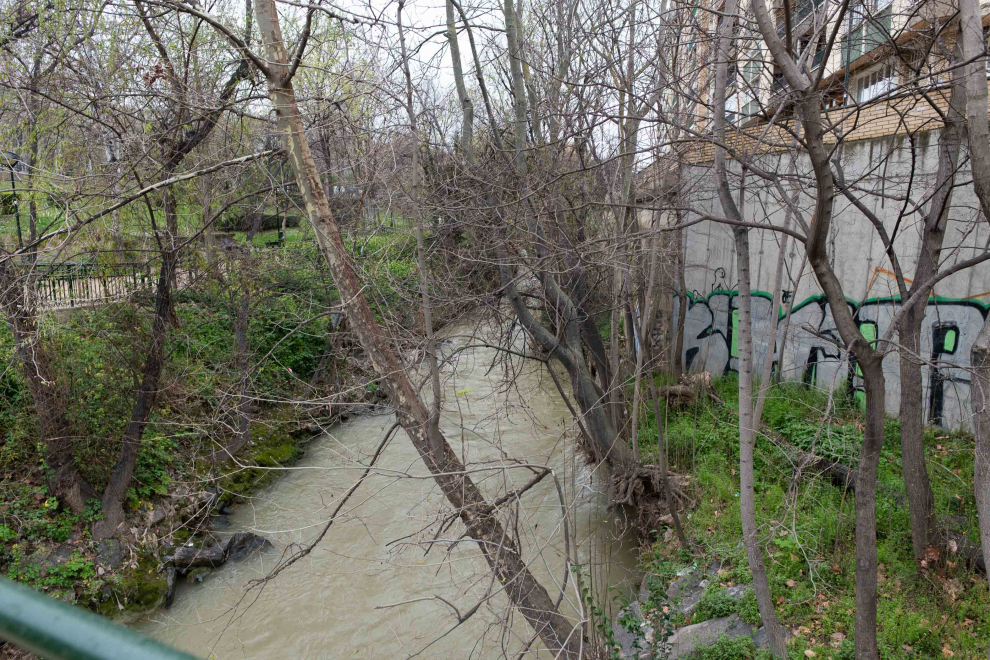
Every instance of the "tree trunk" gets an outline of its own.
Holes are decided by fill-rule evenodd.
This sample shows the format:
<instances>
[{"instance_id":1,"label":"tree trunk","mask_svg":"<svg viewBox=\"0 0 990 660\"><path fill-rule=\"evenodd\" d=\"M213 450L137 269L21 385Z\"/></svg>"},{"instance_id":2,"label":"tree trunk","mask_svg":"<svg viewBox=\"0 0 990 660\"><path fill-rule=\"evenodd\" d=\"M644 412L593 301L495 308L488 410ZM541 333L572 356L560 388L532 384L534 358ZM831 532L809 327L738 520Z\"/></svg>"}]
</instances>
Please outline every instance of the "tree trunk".
<instances>
[{"instance_id":1,"label":"tree trunk","mask_svg":"<svg viewBox=\"0 0 990 660\"><path fill-rule=\"evenodd\" d=\"M739 374L740 468L740 508L743 532L743 542L749 566L754 578L754 586L761 618L767 631L772 653L779 659L787 657L786 636L784 629L777 621L765 565L759 543L756 510L754 468L755 434L752 386L753 343L752 339L749 229L736 227L734 231L736 247L739 299Z\"/></svg>"},{"instance_id":2,"label":"tree trunk","mask_svg":"<svg viewBox=\"0 0 990 660\"><path fill-rule=\"evenodd\" d=\"M676 507L676 503L669 480L669 472L667 463L664 420L661 415L659 389L656 385L653 378L650 378L650 385L658 436L658 455L657 464L662 488L666 503L671 516L675 531L682 548L689 551L693 549L687 538L680 520Z\"/></svg>"},{"instance_id":3,"label":"tree trunk","mask_svg":"<svg viewBox=\"0 0 990 660\"><path fill-rule=\"evenodd\" d=\"M469 537L475 541L510 600L532 626L551 653L563 658L579 658L581 645L580 633L558 611L548 593L532 574L520 554L517 541L511 538L498 519L497 512L485 499L442 434L430 428L430 414L420 399L394 349L379 327L363 293L363 286L345 248L333 216L305 135L302 118L291 83L287 78L289 57L285 47L274 0L260 0L256 5L257 24L265 46L269 87L276 111L278 129L285 134L286 149L318 243L338 290L351 326L383 381L398 420L453 509L457 511Z\"/></svg>"},{"instance_id":4,"label":"tree trunk","mask_svg":"<svg viewBox=\"0 0 990 660\"><path fill-rule=\"evenodd\" d=\"M420 176L419 153L420 148L417 121L414 106L412 80L402 21L403 0L399 0L397 12L397 26L399 37L403 71L406 83L406 108L413 145L413 150L410 177L411 198L415 230L417 263L420 279L421 308L423 313L426 342L426 354L433 391L433 399L430 416L431 433L439 433L439 425L442 403L442 391L436 344L432 320L432 308L429 290L429 278L426 263L426 252L423 227L423 218L420 202L419 180ZM453 13L448 1L448 21L452 21Z\"/></svg>"},{"instance_id":5,"label":"tree trunk","mask_svg":"<svg viewBox=\"0 0 990 660\"><path fill-rule=\"evenodd\" d=\"M756 427L761 425L763 411L772 380L772 372L773 358L776 353L778 311L782 295L783 283L783 278L787 244L789 236L785 234L780 241L778 259L776 266L771 309L771 328L765 354L763 370L761 375L757 400L753 415ZM784 228L789 228L791 219L789 210L785 215Z\"/></svg>"},{"instance_id":6,"label":"tree trunk","mask_svg":"<svg viewBox=\"0 0 990 660\"><path fill-rule=\"evenodd\" d=\"M94 495L92 489L81 476L75 466L66 415L67 404L64 383L60 383L53 370L51 358L37 328L37 313L30 295L31 284L25 281L26 276L15 265L13 259L0 260L0 305L11 327L17 356L32 400L43 444L46 470L45 475L49 490L63 504L75 513L82 512L88 499Z\"/></svg>"},{"instance_id":7,"label":"tree trunk","mask_svg":"<svg viewBox=\"0 0 990 660\"><path fill-rule=\"evenodd\" d=\"M903 476L908 497L914 557L917 562L924 558L926 547L942 544L934 508L934 498L927 470L924 448L924 403L921 364L928 356L921 355L921 334L927 300L932 291L921 288L938 270L955 181L955 176L964 127L965 87L958 67L953 72L947 119L939 137L939 161L934 190L925 222L918 261L908 297L919 295L924 297L925 301L910 308L898 324L900 376L900 409ZM958 44L953 58L959 60Z\"/></svg>"},{"instance_id":8,"label":"tree trunk","mask_svg":"<svg viewBox=\"0 0 990 660\"><path fill-rule=\"evenodd\" d=\"M974 187L986 222L990 218L990 116L988 112L988 85L986 76L982 73L986 65L984 36L980 0L960 0L960 34L962 38L962 61L967 62L963 70L966 92L966 123ZM990 577L990 322L986 322L971 349L971 363L974 369L971 393L976 435L974 457L974 489L980 525L981 543L988 572Z\"/></svg>"},{"instance_id":9,"label":"tree trunk","mask_svg":"<svg viewBox=\"0 0 990 660\"><path fill-rule=\"evenodd\" d=\"M239 278L240 290L234 317L234 345L233 349L234 365L238 378L235 409L236 423L234 440L225 448L231 459L235 457L250 441L250 424L252 405L250 394L250 350L248 334L250 320L251 298L250 282L252 278L248 268L250 245L254 232L249 232L247 254L241 256Z\"/></svg>"},{"instance_id":10,"label":"tree trunk","mask_svg":"<svg viewBox=\"0 0 990 660\"><path fill-rule=\"evenodd\" d=\"M866 403L866 412L864 436L859 455L855 499L856 575L856 606L855 635L857 660L875 660L879 657L877 642L877 581L878 557L876 527L876 487L880 456L882 447L885 416L885 384L881 360L873 358L868 364L859 363L864 376Z\"/></svg>"},{"instance_id":11,"label":"tree trunk","mask_svg":"<svg viewBox=\"0 0 990 660\"><path fill-rule=\"evenodd\" d=\"M513 308L520 323L545 351L562 365L569 375L576 400L593 443L591 449L598 461L605 462L617 468L626 468L637 465L628 446L620 437L601 403L601 398L588 369L581 348L581 332L578 321L580 317L572 301L557 285L551 277L541 274L548 304L556 316L561 319L562 339L550 332L538 322L515 287L512 273L507 265L501 265L502 282L506 296Z\"/></svg>"},{"instance_id":12,"label":"tree trunk","mask_svg":"<svg viewBox=\"0 0 990 660\"><path fill-rule=\"evenodd\" d=\"M927 471L924 450L924 404L920 350L921 327L924 316L924 305L918 304L911 308L902 318L898 332L900 348L899 357L900 373L900 416L903 477L908 500L914 558L917 562L923 558L927 547L938 544L938 530L934 510L934 498Z\"/></svg>"},{"instance_id":13,"label":"tree trunk","mask_svg":"<svg viewBox=\"0 0 990 660\"><path fill-rule=\"evenodd\" d=\"M973 367L973 381L971 386L972 406L975 424L974 485L976 503L980 527L980 536L985 565L990 570L990 319L984 325L971 350L971 363Z\"/></svg>"},{"instance_id":14,"label":"tree trunk","mask_svg":"<svg viewBox=\"0 0 990 660\"><path fill-rule=\"evenodd\" d=\"M787 658L786 635L776 616L765 565L759 543L755 499L754 469L755 431L753 421L752 378L753 347L752 342L750 258L749 229L738 226L734 229L739 295L739 385L740 491L740 506L743 541L750 569L753 576L758 609L768 635L769 644L774 657L780 660ZM718 30L714 98L714 129L717 145L725 142L725 111L729 50L738 4L738 0L727 0ZM731 191L726 168L724 147L716 146L714 160L718 196L726 217L735 222L743 222L744 182L740 189L740 205L736 204Z\"/></svg>"},{"instance_id":15,"label":"tree trunk","mask_svg":"<svg viewBox=\"0 0 990 660\"><path fill-rule=\"evenodd\" d=\"M791 323L793 310L801 280L807 265L807 256L805 252L802 258L801 264L798 270L797 277L793 280L794 290L792 295L789 301L785 315L785 320L778 351L778 368L776 374L776 382L780 382L783 379L785 371L785 351Z\"/></svg>"},{"instance_id":16,"label":"tree trunk","mask_svg":"<svg viewBox=\"0 0 990 660\"><path fill-rule=\"evenodd\" d=\"M446 0L447 39L451 58L454 80L462 115L461 135L459 141L460 147L465 160L469 164L474 162L473 145L473 130L474 108L466 87L464 79L453 4L453 0Z\"/></svg>"},{"instance_id":17,"label":"tree trunk","mask_svg":"<svg viewBox=\"0 0 990 660\"><path fill-rule=\"evenodd\" d=\"M153 326L149 345L145 357L142 379L130 419L123 436L123 444L116 464L101 498L104 519L95 524L92 532L95 539L102 539L113 535L124 520L123 501L135 470L144 430L158 395L161 374L165 364L165 344L172 312L171 285L175 277L176 253L171 249L165 249L162 253L162 263L158 277ZM172 196L169 190L165 197Z\"/></svg>"},{"instance_id":18,"label":"tree trunk","mask_svg":"<svg viewBox=\"0 0 990 660\"><path fill-rule=\"evenodd\" d=\"M882 367L882 358L864 338L848 307L842 286L832 267L826 245L831 225L836 187L831 161L832 149L824 144L825 130L822 114L822 98L816 87L816 80L809 77L792 57L776 31L776 27L765 0L753 0L752 9L764 40L795 96L796 109L804 129L804 144L813 170L815 183L815 208L805 244L808 260L830 304L835 325L845 346L854 356L864 375L867 413L864 437L860 452L855 504L856 554L857 558L856 589L855 652L856 660L877 660L877 564L875 496L879 459L883 441L885 384Z\"/></svg>"},{"instance_id":19,"label":"tree trunk","mask_svg":"<svg viewBox=\"0 0 990 660\"><path fill-rule=\"evenodd\" d=\"M678 311L676 323L674 349L673 369L675 377L683 374L686 367L683 357L686 326L686 319L688 303L688 295L686 283L686 274L685 229L678 229L676 233L677 251L677 259L675 264L678 281Z\"/></svg>"}]
</instances>

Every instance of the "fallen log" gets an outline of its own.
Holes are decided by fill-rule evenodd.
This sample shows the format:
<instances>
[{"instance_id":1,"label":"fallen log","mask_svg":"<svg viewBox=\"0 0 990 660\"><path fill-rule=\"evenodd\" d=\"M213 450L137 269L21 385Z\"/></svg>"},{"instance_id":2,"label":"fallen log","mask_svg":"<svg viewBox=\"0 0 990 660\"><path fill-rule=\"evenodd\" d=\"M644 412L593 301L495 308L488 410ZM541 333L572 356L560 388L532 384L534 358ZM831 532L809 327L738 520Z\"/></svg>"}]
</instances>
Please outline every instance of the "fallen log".
<instances>
[{"instance_id":1,"label":"fallen log","mask_svg":"<svg viewBox=\"0 0 990 660\"><path fill-rule=\"evenodd\" d=\"M272 547L271 543L263 537L247 532L237 532L223 546L217 545L210 547L197 547L185 546L178 548L172 558L172 565L178 570L183 572L193 568L204 567L217 568L229 560L239 560L255 552L265 550Z\"/></svg>"},{"instance_id":2,"label":"fallen log","mask_svg":"<svg viewBox=\"0 0 990 660\"><path fill-rule=\"evenodd\" d=\"M763 430L772 443L784 452L795 466L797 476L806 471L813 471L830 478L834 485L855 492L858 473L856 469L837 461L804 451L791 444L777 432L764 425ZM955 552L966 561L968 567L983 573L987 572L986 564L981 546L973 544L968 538L961 534L942 527L940 531L944 548L951 548L950 542L955 544ZM904 507L906 503L905 498L898 492L878 482L878 492L887 497L900 507Z\"/></svg>"},{"instance_id":3,"label":"fallen log","mask_svg":"<svg viewBox=\"0 0 990 660\"><path fill-rule=\"evenodd\" d=\"M202 548L184 546L177 549L173 557L172 562L175 567L180 570L186 570L201 567L206 567L215 568L221 566L226 560L226 553L224 548L217 546L207 548L203 547Z\"/></svg>"}]
</instances>

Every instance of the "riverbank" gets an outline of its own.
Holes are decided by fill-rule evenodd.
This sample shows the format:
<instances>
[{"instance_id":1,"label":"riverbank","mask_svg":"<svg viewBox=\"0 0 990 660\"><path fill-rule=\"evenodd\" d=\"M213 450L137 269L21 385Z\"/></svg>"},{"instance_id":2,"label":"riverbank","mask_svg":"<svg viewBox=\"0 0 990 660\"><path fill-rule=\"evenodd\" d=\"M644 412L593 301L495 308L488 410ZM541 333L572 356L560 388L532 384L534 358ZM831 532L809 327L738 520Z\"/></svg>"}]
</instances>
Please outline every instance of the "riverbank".
<instances>
[{"instance_id":1,"label":"riverbank","mask_svg":"<svg viewBox=\"0 0 990 660\"><path fill-rule=\"evenodd\" d=\"M115 537L95 542L90 533L91 524L100 518L97 504L80 516L57 508L55 503L31 495L45 489L34 473L22 475L18 499L6 499L1 506L7 522L0 527L4 542L0 569L8 577L111 618L126 620L168 604L177 578L170 559L180 547L210 548L221 542L228 514L266 487L304 456L308 443L336 424L382 403L382 392L367 389L367 373L355 371L349 401L336 404L325 416L313 417L309 411L288 407L263 409L253 424L250 441L236 457L225 461L214 448L175 453L175 447L151 442L142 453L139 480L147 474L158 478L140 482L123 528ZM16 531L7 523L12 520L23 522Z\"/></svg>"},{"instance_id":2,"label":"riverbank","mask_svg":"<svg viewBox=\"0 0 990 660\"><path fill-rule=\"evenodd\" d=\"M159 395L142 438L136 469L124 502L126 520L113 538L95 541L90 530L101 517L99 500L90 500L84 511L72 512L49 491L45 453L32 400L25 386L9 326L0 327L0 475L0 573L58 598L113 618L127 620L167 603L172 583L167 559L179 545L210 546L223 534L215 532L229 508L268 486L283 469L302 458L308 441L340 421L378 406L384 398L370 368L340 315L327 314L337 297L327 272L319 270L312 244L296 243L290 249L255 252L245 340L251 354L246 373L237 363L235 325L245 287L222 270L177 294ZM101 490L107 482L120 451L150 331L152 299L137 298L42 318L38 339L55 359L53 386L59 388L76 467L88 483ZM366 239L356 260L379 291L378 308L415 331L418 282L414 265L414 242L404 233ZM244 439L236 431L245 378L248 384L250 430ZM233 461L227 449L241 445Z\"/></svg>"},{"instance_id":3,"label":"riverbank","mask_svg":"<svg viewBox=\"0 0 990 660\"><path fill-rule=\"evenodd\" d=\"M735 378L727 377L714 382L721 403L709 398L671 410L663 421L672 471L693 474L690 492L698 506L682 516L688 537L697 545L693 554L680 548L672 529L662 527L647 542L642 561L645 578L634 606L612 623L620 657L690 657L695 660L745 660L770 657L750 635L760 626L750 586L752 579L742 545L738 492L738 401ZM757 521L777 616L791 634L791 657L842 660L853 657L855 586L854 493L814 466L799 469L793 458L793 447L823 457L827 462L854 468L862 435L862 416L855 403L797 385L784 385L770 390L764 417L768 432L759 436L756 452ZM879 643L883 658L985 658L990 636L990 597L985 576L969 564L961 545L979 542L973 489L973 439L968 433L926 428L925 443L937 514L943 527L957 536L945 555L934 551L920 567L914 560L900 459L900 427L897 419L887 419L879 480L877 508L879 562ZM649 426L639 439L645 455L656 454L656 421L649 412ZM687 636L700 636L702 644L682 645Z\"/></svg>"}]
</instances>

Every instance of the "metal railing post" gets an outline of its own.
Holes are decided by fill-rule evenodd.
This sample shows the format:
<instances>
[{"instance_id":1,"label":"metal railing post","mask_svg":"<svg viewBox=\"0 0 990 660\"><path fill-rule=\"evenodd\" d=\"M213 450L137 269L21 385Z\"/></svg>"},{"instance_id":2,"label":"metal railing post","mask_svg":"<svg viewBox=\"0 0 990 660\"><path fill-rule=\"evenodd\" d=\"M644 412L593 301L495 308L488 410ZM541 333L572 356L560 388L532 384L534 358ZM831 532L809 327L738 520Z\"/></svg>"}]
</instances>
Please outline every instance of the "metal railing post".
<instances>
[{"instance_id":1,"label":"metal railing post","mask_svg":"<svg viewBox=\"0 0 990 660\"><path fill-rule=\"evenodd\" d=\"M89 612L56 600L21 584L0 577L0 637L18 647L37 654L49 660L196 660L193 656L169 647Z\"/></svg>"}]
</instances>

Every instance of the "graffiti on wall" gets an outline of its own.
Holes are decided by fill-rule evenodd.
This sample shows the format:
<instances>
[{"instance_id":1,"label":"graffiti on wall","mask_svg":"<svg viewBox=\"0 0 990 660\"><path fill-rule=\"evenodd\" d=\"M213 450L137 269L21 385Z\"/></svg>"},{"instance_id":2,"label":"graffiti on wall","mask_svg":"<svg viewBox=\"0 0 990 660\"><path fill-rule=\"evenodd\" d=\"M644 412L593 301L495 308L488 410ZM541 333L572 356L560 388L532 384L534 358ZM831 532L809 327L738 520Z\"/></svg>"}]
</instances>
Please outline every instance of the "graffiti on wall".
<instances>
[{"instance_id":1,"label":"graffiti on wall","mask_svg":"<svg viewBox=\"0 0 990 660\"><path fill-rule=\"evenodd\" d=\"M755 290L752 295L752 320L754 351L754 374L762 373L766 359L773 360L772 369L779 370L784 379L804 382L808 385L842 391L862 400L862 375L849 354L839 348L841 342L833 320L830 305L824 295L814 296L794 305L782 356L780 346L787 320L782 307L774 311L771 294ZM927 308L922 328L921 355L929 361L922 365L925 417L929 423L950 428L970 427L970 383L967 369L970 365L970 350L990 310L990 306L973 299L954 299L932 298ZM683 360L689 370L725 374L738 371L738 311L736 291L716 290L707 296L689 296L686 318ZM899 297L869 299L857 304L846 302L864 337L873 341L886 333L900 305ZM883 366L887 385L887 410L891 415L898 412L900 390L898 353L892 352L885 358ZM678 318L678 299L674 299L673 319Z\"/></svg>"}]
</instances>

